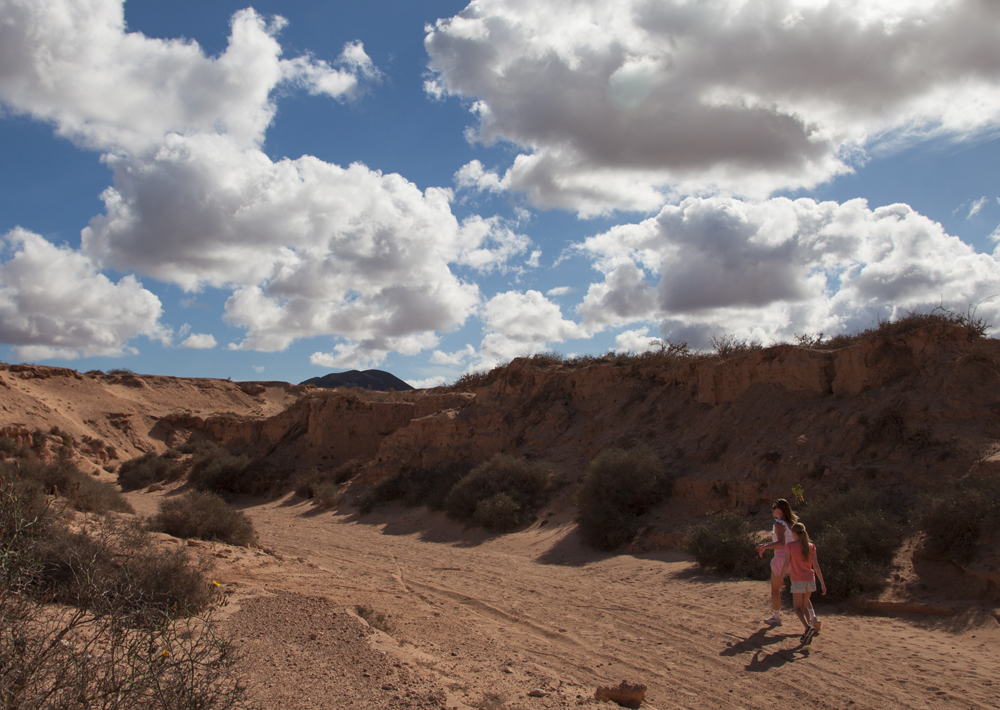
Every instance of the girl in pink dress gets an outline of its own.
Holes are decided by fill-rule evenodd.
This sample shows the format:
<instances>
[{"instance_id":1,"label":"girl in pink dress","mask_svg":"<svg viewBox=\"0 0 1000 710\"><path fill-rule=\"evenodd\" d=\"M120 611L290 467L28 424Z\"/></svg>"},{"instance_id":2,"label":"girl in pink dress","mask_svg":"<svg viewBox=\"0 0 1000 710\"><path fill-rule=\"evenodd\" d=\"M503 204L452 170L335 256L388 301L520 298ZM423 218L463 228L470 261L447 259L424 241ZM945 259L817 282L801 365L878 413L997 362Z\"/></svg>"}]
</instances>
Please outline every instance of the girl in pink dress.
<instances>
[{"instance_id":1,"label":"girl in pink dress","mask_svg":"<svg viewBox=\"0 0 1000 710\"><path fill-rule=\"evenodd\" d=\"M816 578L821 583L823 595L828 591L817 558L816 546L810 542L808 533L805 526L800 522L792 525L791 532L795 539L786 544L788 554L781 573L789 572L791 580L791 587L795 612L805 629L801 638L802 644L808 644L818 631L820 623L816 617L810 601L811 593L816 591Z\"/></svg>"},{"instance_id":2,"label":"girl in pink dress","mask_svg":"<svg viewBox=\"0 0 1000 710\"><path fill-rule=\"evenodd\" d=\"M782 572L787 556L785 545L793 539L790 529L799 520L786 499L778 499L771 505L771 510L774 521L772 532L772 543L768 544L757 545L756 549L760 557L768 550L774 550L774 556L770 564L771 574L770 578L771 588L772 616L763 621L767 624L773 626L781 626L781 599L780 594L784 576Z\"/></svg>"}]
</instances>

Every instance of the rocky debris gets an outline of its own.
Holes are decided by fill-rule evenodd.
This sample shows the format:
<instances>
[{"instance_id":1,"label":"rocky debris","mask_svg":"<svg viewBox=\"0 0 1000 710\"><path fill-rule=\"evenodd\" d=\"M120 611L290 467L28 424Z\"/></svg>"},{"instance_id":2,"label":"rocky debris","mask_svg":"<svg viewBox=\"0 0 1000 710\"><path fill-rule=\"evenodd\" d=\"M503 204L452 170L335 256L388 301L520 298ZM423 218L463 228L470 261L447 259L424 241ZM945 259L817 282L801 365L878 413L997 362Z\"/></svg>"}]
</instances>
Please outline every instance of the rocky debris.
<instances>
[{"instance_id":1,"label":"rocky debris","mask_svg":"<svg viewBox=\"0 0 1000 710\"><path fill-rule=\"evenodd\" d=\"M647 687L646 685L629 683L627 680L623 680L618 686L599 686L595 692L595 699L599 701L608 702L614 702L621 706L629 708L638 708L644 700Z\"/></svg>"},{"instance_id":2,"label":"rocky debris","mask_svg":"<svg viewBox=\"0 0 1000 710\"><path fill-rule=\"evenodd\" d=\"M540 697L538 698L546 697L551 693L541 688L535 688L527 692L528 697Z\"/></svg>"}]
</instances>

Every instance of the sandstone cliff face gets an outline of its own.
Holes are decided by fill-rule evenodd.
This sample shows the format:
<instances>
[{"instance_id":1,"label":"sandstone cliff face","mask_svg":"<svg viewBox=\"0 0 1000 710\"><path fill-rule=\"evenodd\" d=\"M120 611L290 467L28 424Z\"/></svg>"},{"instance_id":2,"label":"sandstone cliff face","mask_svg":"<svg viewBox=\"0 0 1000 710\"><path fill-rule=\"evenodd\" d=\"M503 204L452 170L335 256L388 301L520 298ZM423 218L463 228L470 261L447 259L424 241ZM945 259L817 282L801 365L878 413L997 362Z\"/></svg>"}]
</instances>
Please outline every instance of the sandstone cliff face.
<instances>
[{"instance_id":1,"label":"sandstone cliff face","mask_svg":"<svg viewBox=\"0 0 1000 710\"><path fill-rule=\"evenodd\" d=\"M880 339L828 352L784 344L727 360L712 358L679 361L669 367L599 364L575 369L561 365L542 367L522 358L503 368L491 383L468 393L446 389L363 396L351 391L299 388L280 383L250 383L143 376L82 375L65 369L0 365L0 425L16 437L30 437L31 429L56 426L81 440L84 435L104 440L122 459L201 436L261 458L284 470L329 469L356 457L370 462L360 484L410 468L431 469L459 461L474 465L501 451L545 461L569 483L579 478L592 458L605 448L643 442L653 447L678 476L674 501L692 515L730 508L750 512L799 485L807 496L869 480L888 486L924 485L942 477L963 475L973 463L1000 450L1000 340L969 341L965 329L938 324L891 340ZM80 453L100 465L102 453Z\"/></svg>"},{"instance_id":2,"label":"sandstone cliff face","mask_svg":"<svg viewBox=\"0 0 1000 710\"><path fill-rule=\"evenodd\" d=\"M173 412L195 416L231 412L232 416L265 417L283 410L308 390L285 383L241 383L203 378L179 378L132 374L110 375L96 372L83 374L69 369L26 365L0 364L0 436L31 444L33 436L42 453L65 445L73 450L83 466L102 466L119 459L128 459L147 451L163 451L170 429L162 424L163 418ZM63 434L48 434L54 428Z\"/></svg>"},{"instance_id":3,"label":"sandstone cliff face","mask_svg":"<svg viewBox=\"0 0 1000 710\"><path fill-rule=\"evenodd\" d=\"M376 478L406 467L435 467L457 460L482 461L497 452L511 452L546 461L571 481L579 477L595 454L608 447L644 442L655 448L679 476L674 498L695 514L735 508L749 513L776 497L791 497L791 488L800 485L807 495L874 479L885 485L924 485L938 477L963 475L973 462L996 447L1000 438L999 341L968 341L965 329L935 325L891 341L878 340L830 352L783 345L729 360L705 359L662 369L600 365L573 370L561 367L535 368L529 360L515 360L495 382L478 390L470 406L417 419L385 438L369 471Z\"/></svg>"}]
</instances>

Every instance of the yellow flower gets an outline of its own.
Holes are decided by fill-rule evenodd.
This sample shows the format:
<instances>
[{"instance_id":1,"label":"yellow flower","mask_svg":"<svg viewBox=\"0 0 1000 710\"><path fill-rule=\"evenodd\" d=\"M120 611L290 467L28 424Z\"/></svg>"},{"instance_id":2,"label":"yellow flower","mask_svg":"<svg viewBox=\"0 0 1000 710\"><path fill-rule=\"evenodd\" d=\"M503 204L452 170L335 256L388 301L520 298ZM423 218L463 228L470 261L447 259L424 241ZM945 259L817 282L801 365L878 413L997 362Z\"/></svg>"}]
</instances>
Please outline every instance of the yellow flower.
<instances>
[{"instance_id":1,"label":"yellow flower","mask_svg":"<svg viewBox=\"0 0 1000 710\"><path fill-rule=\"evenodd\" d=\"M219 586L221 586L220 582L216 580L214 580L213 579L212 584L218 587Z\"/></svg>"},{"instance_id":2,"label":"yellow flower","mask_svg":"<svg viewBox=\"0 0 1000 710\"><path fill-rule=\"evenodd\" d=\"M170 656L170 652L166 649L163 649L162 654L162 656L164 659L169 657Z\"/></svg>"}]
</instances>

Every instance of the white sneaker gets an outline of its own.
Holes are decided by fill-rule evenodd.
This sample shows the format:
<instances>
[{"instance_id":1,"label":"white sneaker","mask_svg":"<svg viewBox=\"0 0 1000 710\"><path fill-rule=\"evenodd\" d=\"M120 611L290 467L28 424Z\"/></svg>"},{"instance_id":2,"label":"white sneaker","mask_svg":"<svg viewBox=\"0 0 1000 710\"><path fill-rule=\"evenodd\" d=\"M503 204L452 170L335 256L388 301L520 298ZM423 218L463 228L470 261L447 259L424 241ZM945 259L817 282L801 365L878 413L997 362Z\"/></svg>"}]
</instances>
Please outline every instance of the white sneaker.
<instances>
[{"instance_id":1,"label":"white sneaker","mask_svg":"<svg viewBox=\"0 0 1000 710\"><path fill-rule=\"evenodd\" d=\"M778 616L772 616L765 619L763 623L773 626L781 626L782 624L781 618Z\"/></svg>"}]
</instances>

